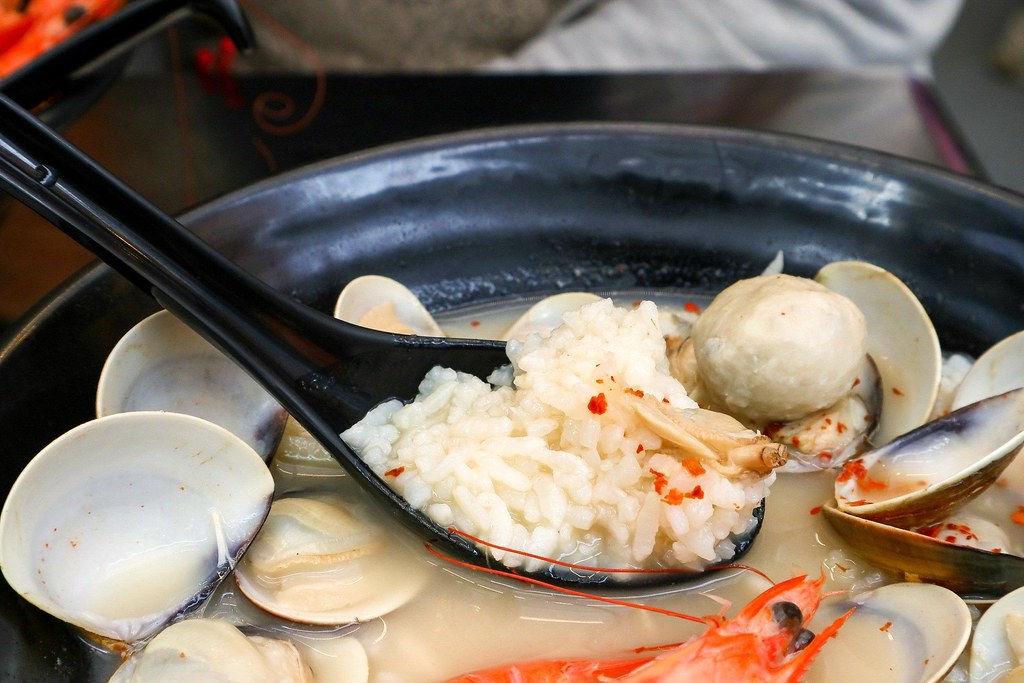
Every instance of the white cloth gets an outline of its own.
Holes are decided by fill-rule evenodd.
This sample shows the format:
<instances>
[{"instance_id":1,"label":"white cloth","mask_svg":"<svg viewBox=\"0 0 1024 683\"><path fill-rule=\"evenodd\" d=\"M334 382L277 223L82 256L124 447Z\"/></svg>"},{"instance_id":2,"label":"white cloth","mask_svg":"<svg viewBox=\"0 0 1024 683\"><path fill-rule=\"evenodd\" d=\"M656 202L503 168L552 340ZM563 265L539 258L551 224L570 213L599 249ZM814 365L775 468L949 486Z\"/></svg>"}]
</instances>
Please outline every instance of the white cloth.
<instances>
[{"instance_id":1,"label":"white cloth","mask_svg":"<svg viewBox=\"0 0 1024 683\"><path fill-rule=\"evenodd\" d=\"M840 68L874 64L922 64L953 24L962 0L594 0L576 3L575 12L564 12L541 33L508 56L488 63L486 69L513 71L587 71L804 68Z\"/></svg>"}]
</instances>

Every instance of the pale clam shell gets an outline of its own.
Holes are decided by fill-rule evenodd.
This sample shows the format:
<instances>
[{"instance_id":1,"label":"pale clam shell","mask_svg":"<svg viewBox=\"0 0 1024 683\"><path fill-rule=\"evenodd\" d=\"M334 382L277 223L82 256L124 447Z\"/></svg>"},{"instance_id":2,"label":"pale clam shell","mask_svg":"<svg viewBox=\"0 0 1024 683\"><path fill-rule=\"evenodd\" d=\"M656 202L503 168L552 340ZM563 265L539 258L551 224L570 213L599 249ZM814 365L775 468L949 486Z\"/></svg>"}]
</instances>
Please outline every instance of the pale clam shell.
<instances>
[{"instance_id":1,"label":"pale clam shell","mask_svg":"<svg viewBox=\"0 0 1024 683\"><path fill-rule=\"evenodd\" d=\"M254 380L213 346L167 311L161 311L141 321L122 337L108 356L98 383L96 410L98 417L132 411L163 410L197 416L224 427L247 442L265 459L269 459L280 439L287 415L283 408Z\"/></svg>"},{"instance_id":2,"label":"pale clam shell","mask_svg":"<svg viewBox=\"0 0 1024 683\"><path fill-rule=\"evenodd\" d=\"M337 300L334 311L334 317L350 323L397 334L413 334L424 336L445 337L446 335L413 292L400 283L388 277L377 275L366 275L355 278L344 287Z\"/></svg>"},{"instance_id":3,"label":"pale clam shell","mask_svg":"<svg viewBox=\"0 0 1024 683\"><path fill-rule=\"evenodd\" d=\"M965 602L953 592L935 585L915 583L899 583L885 586L844 599L825 602L811 623L812 630L821 628L855 605L857 609L817 658L807 677L808 682L825 681L829 683L858 682L916 681L930 683L940 681L955 664L968 643L972 624L969 609Z\"/></svg>"},{"instance_id":4,"label":"pale clam shell","mask_svg":"<svg viewBox=\"0 0 1024 683\"><path fill-rule=\"evenodd\" d=\"M374 524L339 496L285 498L275 501L265 524L236 570L236 580L239 588L250 601L267 612L297 622L320 625L334 625L366 621L393 611L414 597L427 582L428 574L425 566L410 559L402 545L394 542L385 529Z\"/></svg>"},{"instance_id":5,"label":"pale clam shell","mask_svg":"<svg viewBox=\"0 0 1024 683\"><path fill-rule=\"evenodd\" d=\"M865 316L868 336L868 352L878 367L883 389L883 400L878 425L870 439L877 444L885 444L897 436L923 424L928 420L937 397L941 374L942 359L937 335L928 315L916 297L905 284L885 269L858 260L829 263L818 271L815 280L852 300Z\"/></svg>"},{"instance_id":6,"label":"pale clam shell","mask_svg":"<svg viewBox=\"0 0 1024 683\"><path fill-rule=\"evenodd\" d=\"M598 295L585 292L566 292L546 297L532 306L515 321L502 335L501 339L506 341L514 339L523 341L530 333L548 333L563 323L563 314L576 310L585 305L603 299Z\"/></svg>"},{"instance_id":7,"label":"pale clam shell","mask_svg":"<svg viewBox=\"0 0 1024 683\"><path fill-rule=\"evenodd\" d=\"M1009 615L1024 615L1024 588L1020 588L1007 594L988 608L979 620L971 643L969 673L971 683L993 683L1002 679L1014 668L1023 664L1018 658L1007 634L1006 620Z\"/></svg>"},{"instance_id":8,"label":"pale clam shell","mask_svg":"<svg viewBox=\"0 0 1024 683\"><path fill-rule=\"evenodd\" d=\"M962 380L953 399L952 408L956 409L985 398L1003 393L1024 386L1024 330L1008 337L993 346L980 356Z\"/></svg>"},{"instance_id":9,"label":"pale clam shell","mask_svg":"<svg viewBox=\"0 0 1024 683\"><path fill-rule=\"evenodd\" d=\"M197 606L231 568L256 533L268 511L273 493L273 479L259 455L229 431L198 418L174 413L132 412L101 418L76 427L45 447L25 468L13 486L0 515L0 560L5 578L18 593L44 611L99 636L129 643L144 639L178 615Z\"/></svg>"},{"instance_id":10,"label":"pale clam shell","mask_svg":"<svg viewBox=\"0 0 1024 683\"><path fill-rule=\"evenodd\" d=\"M230 622L204 618L183 620L163 630L144 649L128 658L111 678L109 683L167 683L173 681L215 681L245 683L366 683L369 677L367 655L362 645L352 637L336 638L327 643L317 642L314 647L300 638L293 641L261 636L247 636Z\"/></svg>"},{"instance_id":11,"label":"pale clam shell","mask_svg":"<svg viewBox=\"0 0 1024 683\"><path fill-rule=\"evenodd\" d=\"M1024 439L1024 389L1019 389L969 405L920 427L873 451L864 454L850 463L864 463L868 477L883 484L878 490L861 487L856 477L837 478L835 488L837 507L846 513L906 528L925 526L949 516L955 508L971 500L993 483L1015 456Z\"/></svg>"}]
</instances>

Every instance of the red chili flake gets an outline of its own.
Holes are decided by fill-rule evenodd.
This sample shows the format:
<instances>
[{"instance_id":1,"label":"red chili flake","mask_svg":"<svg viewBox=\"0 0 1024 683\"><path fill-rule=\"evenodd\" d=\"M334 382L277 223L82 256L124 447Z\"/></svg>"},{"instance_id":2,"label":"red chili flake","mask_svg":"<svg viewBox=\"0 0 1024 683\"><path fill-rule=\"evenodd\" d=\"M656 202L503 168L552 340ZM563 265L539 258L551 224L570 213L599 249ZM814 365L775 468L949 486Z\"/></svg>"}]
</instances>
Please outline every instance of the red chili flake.
<instances>
[{"instance_id":1,"label":"red chili flake","mask_svg":"<svg viewBox=\"0 0 1024 683\"><path fill-rule=\"evenodd\" d=\"M779 422L770 422L764 427L763 434L770 438L774 439L775 435L781 430L785 423Z\"/></svg>"},{"instance_id":2,"label":"red chili flake","mask_svg":"<svg viewBox=\"0 0 1024 683\"><path fill-rule=\"evenodd\" d=\"M684 310L691 313L695 313L699 314L701 311L700 307L696 304L692 302L686 302L684 305Z\"/></svg>"},{"instance_id":3,"label":"red chili flake","mask_svg":"<svg viewBox=\"0 0 1024 683\"><path fill-rule=\"evenodd\" d=\"M702 488L700 485L696 485L686 496L687 497L697 499L704 499L704 493Z\"/></svg>"},{"instance_id":4,"label":"red chili flake","mask_svg":"<svg viewBox=\"0 0 1024 683\"><path fill-rule=\"evenodd\" d=\"M825 419L824 417L824 421L827 425L831 425L832 423L832 419L827 417Z\"/></svg>"},{"instance_id":5,"label":"red chili flake","mask_svg":"<svg viewBox=\"0 0 1024 683\"><path fill-rule=\"evenodd\" d=\"M998 548L993 548L992 547L991 552L996 553L1002 553L1002 552L1001 548L996 547Z\"/></svg>"},{"instance_id":6,"label":"red chili flake","mask_svg":"<svg viewBox=\"0 0 1024 683\"><path fill-rule=\"evenodd\" d=\"M637 390L632 388L627 388L623 391L628 394L633 395L639 398L643 398L645 393L641 390Z\"/></svg>"},{"instance_id":7,"label":"red chili flake","mask_svg":"<svg viewBox=\"0 0 1024 683\"><path fill-rule=\"evenodd\" d=\"M838 434L839 433L843 433L847 428L847 426L842 422L837 422L836 426Z\"/></svg>"},{"instance_id":8,"label":"red chili flake","mask_svg":"<svg viewBox=\"0 0 1024 683\"><path fill-rule=\"evenodd\" d=\"M1024 506L1018 506L1016 512L1011 514L1010 519L1016 524L1024 526Z\"/></svg>"},{"instance_id":9,"label":"red chili flake","mask_svg":"<svg viewBox=\"0 0 1024 683\"><path fill-rule=\"evenodd\" d=\"M684 494L677 489L673 488L661 499L669 505L680 505L684 498Z\"/></svg>"},{"instance_id":10,"label":"red chili flake","mask_svg":"<svg viewBox=\"0 0 1024 683\"><path fill-rule=\"evenodd\" d=\"M859 385L861 381L859 377L856 377L851 386L851 388Z\"/></svg>"},{"instance_id":11,"label":"red chili flake","mask_svg":"<svg viewBox=\"0 0 1024 683\"><path fill-rule=\"evenodd\" d=\"M918 529L917 533L933 538L937 538L940 531L942 527L941 523L939 524L935 524L925 527Z\"/></svg>"},{"instance_id":12,"label":"red chili flake","mask_svg":"<svg viewBox=\"0 0 1024 683\"><path fill-rule=\"evenodd\" d=\"M591 397L588 403L588 408L590 412L599 415L604 414L608 408L607 400L603 392L601 392L595 396Z\"/></svg>"},{"instance_id":13,"label":"red chili flake","mask_svg":"<svg viewBox=\"0 0 1024 683\"><path fill-rule=\"evenodd\" d=\"M470 325L473 327L477 327L481 325L481 322L476 320L474 320L470 322Z\"/></svg>"},{"instance_id":14,"label":"red chili flake","mask_svg":"<svg viewBox=\"0 0 1024 683\"><path fill-rule=\"evenodd\" d=\"M832 459L833 455L830 451L825 450L818 453L817 458L823 461L828 461Z\"/></svg>"},{"instance_id":15,"label":"red chili flake","mask_svg":"<svg viewBox=\"0 0 1024 683\"><path fill-rule=\"evenodd\" d=\"M612 382L616 382L616 377L615 379L614 375L611 375L610 378Z\"/></svg>"},{"instance_id":16,"label":"red chili flake","mask_svg":"<svg viewBox=\"0 0 1024 683\"><path fill-rule=\"evenodd\" d=\"M706 471L699 459L695 458L685 458L681 463L684 468L693 476L699 476L705 473Z\"/></svg>"},{"instance_id":17,"label":"red chili flake","mask_svg":"<svg viewBox=\"0 0 1024 683\"><path fill-rule=\"evenodd\" d=\"M867 491L874 490L881 490L887 488L886 484L869 478L867 469L860 459L848 461L844 464L842 473L837 477L837 481L841 482L845 482L852 478L856 480L859 487Z\"/></svg>"},{"instance_id":18,"label":"red chili flake","mask_svg":"<svg viewBox=\"0 0 1024 683\"><path fill-rule=\"evenodd\" d=\"M905 394L897 387L893 387L892 389L892 393L897 396L902 396Z\"/></svg>"},{"instance_id":19,"label":"red chili flake","mask_svg":"<svg viewBox=\"0 0 1024 683\"><path fill-rule=\"evenodd\" d=\"M385 472L385 476L396 477L400 476L405 470L405 466L402 466L389 470Z\"/></svg>"},{"instance_id":20,"label":"red chili flake","mask_svg":"<svg viewBox=\"0 0 1024 683\"><path fill-rule=\"evenodd\" d=\"M179 654L179 658L184 659L188 656L186 654L184 651L180 651Z\"/></svg>"},{"instance_id":21,"label":"red chili flake","mask_svg":"<svg viewBox=\"0 0 1024 683\"><path fill-rule=\"evenodd\" d=\"M949 543L955 543L956 539L956 537L952 535L948 535L944 540Z\"/></svg>"},{"instance_id":22,"label":"red chili flake","mask_svg":"<svg viewBox=\"0 0 1024 683\"><path fill-rule=\"evenodd\" d=\"M602 384L604 383L604 379L602 378L598 378L594 381L598 384Z\"/></svg>"},{"instance_id":23,"label":"red chili flake","mask_svg":"<svg viewBox=\"0 0 1024 683\"><path fill-rule=\"evenodd\" d=\"M795 447L799 448L800 444L800 439L796 436L791 437L791 442Z\"/></svg>"},{"instance_id":24,"label":"red chili flake","mask_svg":"<svg viewBox=\"0 0 1024 683\"><path fill-rule=\"evenodd\" d=\"M655 476L654 487L655 493L662 494L668 482L666 475L652 468L649 471Z\"/></svg>"},{"instance_id":25,"label":"red chili flake","mask_svg":"<svg viewBox=\"0 0 1024 683\"><path fill-rule=\"evenodd\" d=\"M669 401L667 397L665 398L663 398L662 401L665 404L669 404Z\"/></svg>"},{"instance_id":26,"label":"red chili flake","mask_svg":"<svg viewBox=\"0 0 1024 683\"><path fill-rule=\"evenodd\" d=\"M892 621L887 621L879 630L883 632L888 632L891 627L892 627L893 623Z\"/></svg>"},{"instance_id":27,"label":"red chili flake","mask_svg":"<svg viewBox=\"0 0 1024 683\"><path fill-rule=\"evenodd\" d=\"M821 511L822 507L820 506L816 506L812 508L811 507L810 514L813 515L818 515Z\"/></svg>"},{"instance_id":28,"label":"red chili flake","mask_svg":"<svg viewBox=\"0 0 1024 683\"><path fill-rule=\"evenodd\" d=\"M846 502L848 506L861 506L870 504L868 500L862 499L858 499L860 500Z\"/></svg>"},{"instance_id":29,"label":"red chili flake","mask_svg":"<svg viewBox=\"0 0 1024 683\"><path fill-rule=\"evenodd\" d=\"M636 451L637 454L643 453L645 449L642 444L638 444Z\"/></svg>"}]
</instances>

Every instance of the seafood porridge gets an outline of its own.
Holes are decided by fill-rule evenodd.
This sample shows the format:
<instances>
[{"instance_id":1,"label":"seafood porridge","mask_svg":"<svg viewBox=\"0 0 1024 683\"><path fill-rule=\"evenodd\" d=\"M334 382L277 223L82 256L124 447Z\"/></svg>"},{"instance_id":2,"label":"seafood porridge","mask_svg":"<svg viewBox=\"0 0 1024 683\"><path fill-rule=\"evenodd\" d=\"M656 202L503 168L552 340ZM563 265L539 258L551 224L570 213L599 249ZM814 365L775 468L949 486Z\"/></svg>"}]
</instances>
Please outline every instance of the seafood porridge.
<instances>
[{"instance_id":1,"label":"seafood porridge","mask_svg":"<svg viewBox=\"0 0 1024 683\"><path fill-rule=\"evenodd\" d=\"M834 263L815 282L800 279L797 289L836 292L853 305L837 324L849 332L842 378L774 414L766 396L780 384L747 382L743 349L725 349L742 386L700 367L716 361L748 312L741 307L724 315L703 299L665 293L612 292L614 301L558 300L552 324L542 302L506 302L439 316L440 329L451 336L518 337L508 345L513 367L496 372L489 383L438 369L426 377L417 402L381 406L345 436L386 482L442 523L472 536L493 555L498 575L459 565L375 515L359 486L292 420L270 462L276 500L248 552L207 601L138 650L116 680L160 680L176 653L195 652L194 663L249 680L373 682L494 681L561 670L565 680L661 680L666 673L705 676L711 652L729 667L718 674L811 680L938 681L953 665L966 645L972 622L966 604L950 590L925 583L900 583L904 574L995 597L1016 586L966 585L893 560L871 559L846 534L861 534L857 495L842 489L851 511L834 506L838 483L878 489L870 461L859 458L884 429L902 435L933 419L932 431L1016 420L1024 411L1016 378L978 392L999 397L960 408L953 390L939 395L943 363L926 315L907 341L877 327L878 318L848 281L890 282L870 266L851 279ZM1024 467L1012 459L1024 437L1024 417L1018 427L983 447L992 456L982 475L936 466L944 481L920 485L929 497L948 490L946 479L984 479L952 494L971 502L952 513L980 521L967 523L943 515L915 533L929 551L938 545L944 566L968 566L945 526L956 527L963 542L987 524L995 530L983 560L1019 559L1023 552ZM499 573L522 564L528 569L548 563L543 557L569 563L557 571L685 570L689 575L650 587L617 579L615 589L570 596ZM382 328L398 317L405 328L417 331L416 307L390 298L372 314ZM94 679L107 680L121 657L96 651ZM784 345L785 334L752 334L757 355ZM784 296L776 318L799 320L803 308ZM907 371L893 347L908 347L924 369ZM771 652L734 647L756 633ZM738 559L733 544L757 534ZM808 354L790 346L785 366ZM707 324L693 328L704 310L712 310ZM752 511L764 500L764 522Z\"/></svg>"}]
</instances>

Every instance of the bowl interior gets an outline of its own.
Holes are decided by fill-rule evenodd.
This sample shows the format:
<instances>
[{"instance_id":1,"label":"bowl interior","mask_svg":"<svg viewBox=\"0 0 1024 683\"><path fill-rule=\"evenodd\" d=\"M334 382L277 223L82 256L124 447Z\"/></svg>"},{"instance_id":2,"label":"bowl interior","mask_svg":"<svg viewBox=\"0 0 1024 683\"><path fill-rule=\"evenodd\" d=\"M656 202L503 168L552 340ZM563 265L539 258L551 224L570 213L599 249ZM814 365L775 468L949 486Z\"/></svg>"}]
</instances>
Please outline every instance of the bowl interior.
<instances>
[{"instance_id":1,"label":"bowl interior","mask_svg":"<svg viewBox=\"0 0 1024 683\"><path fill-rule=\"evenodd\" d=\"M314 166L231 194L191 212L182 220L231 258L276 287L326 312L347 280L367 272L388 275L410 286L432 311L515 295L579 289L669 288L709 292L761 271L780 249L789 274L811 275L827 261L864 259L896 273L916 293L935 322L944 348L975 353L1024 326L1024 198L928 167L881 155L809 140L717 129L626 125L571 125L521 128L460 135L395 146ZM49 441L92 416L97 380L106 355L123 333L157 306L109 269L99 266L84 271L21 321L0 346L0 431L5 445L0 477L0 496L5 497L19 471ZM18 680L80 680L88 675L86 647L66 627L31 608L6 586L0 587L0 646Z\"/></svg>"}]
</instances>

